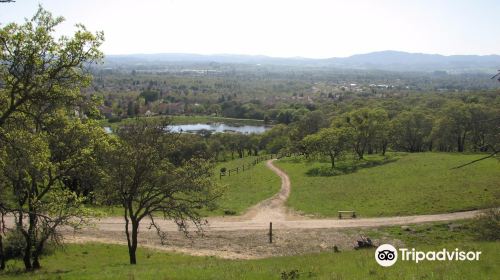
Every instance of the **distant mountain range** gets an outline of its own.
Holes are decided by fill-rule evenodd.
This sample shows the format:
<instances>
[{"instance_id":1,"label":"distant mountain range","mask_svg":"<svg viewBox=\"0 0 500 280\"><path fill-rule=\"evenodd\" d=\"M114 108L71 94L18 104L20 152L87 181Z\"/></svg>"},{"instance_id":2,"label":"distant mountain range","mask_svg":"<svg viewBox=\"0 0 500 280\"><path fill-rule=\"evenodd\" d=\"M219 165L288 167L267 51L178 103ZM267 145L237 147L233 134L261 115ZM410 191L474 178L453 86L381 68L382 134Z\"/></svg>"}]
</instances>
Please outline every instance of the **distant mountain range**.
<instances>
[{"instance_id":1,"label":"distant mountain range","mask_svg":"<svg viewBox=\"0 0 500 280\"><path fill-rule=\"evenodd\" d=\"M281 58L258 55L234 55L230 54L212 55L187 54L179 53L145 54L117 55L112 55L106 56L106 62L113 64L118 63L132 64L165 63L227 63L250 64L295 66L316 67L329 67L349 69L373 69L395 71L445 71L453 73L474 72L488 72L495 73L497 69L500 69L500 55L487 55L483 56L475 55L455 55L447 56L435 54L412 53L396 51L382 51L364 54L360 54L342 58L315 59L298 57L288 58Z\"/></svg>"}]
</instances>

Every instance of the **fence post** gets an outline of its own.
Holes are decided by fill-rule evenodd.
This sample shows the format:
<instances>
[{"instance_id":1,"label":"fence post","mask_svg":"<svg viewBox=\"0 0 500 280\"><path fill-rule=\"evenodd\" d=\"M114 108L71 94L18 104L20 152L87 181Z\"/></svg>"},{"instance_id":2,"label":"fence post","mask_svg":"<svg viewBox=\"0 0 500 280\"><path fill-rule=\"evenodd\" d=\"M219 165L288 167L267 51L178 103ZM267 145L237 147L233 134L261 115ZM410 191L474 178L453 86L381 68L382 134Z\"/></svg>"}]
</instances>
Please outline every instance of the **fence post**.
<instances>
[{"instance_id":1,"label":"fence post","mask_svg":"<svg viewBox=\"0 0 500 280\"><path fill-rule=\"evenodd\" d=\"M270 222L269 229L269 243L272 243L273 241L272 225L272 222Z\"/></svg>"}]
</instances>

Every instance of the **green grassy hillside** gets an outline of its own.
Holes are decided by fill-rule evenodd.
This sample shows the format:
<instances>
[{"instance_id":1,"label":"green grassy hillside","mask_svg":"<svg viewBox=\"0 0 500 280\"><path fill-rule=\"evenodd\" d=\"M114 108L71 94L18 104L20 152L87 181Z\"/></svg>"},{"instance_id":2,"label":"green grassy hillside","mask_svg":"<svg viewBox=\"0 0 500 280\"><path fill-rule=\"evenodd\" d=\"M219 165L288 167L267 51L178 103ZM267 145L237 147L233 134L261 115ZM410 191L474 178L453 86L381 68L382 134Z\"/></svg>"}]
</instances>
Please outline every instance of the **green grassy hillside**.
<instances>
[{"instance_id":1,"label":"green grassy hillside","mask_svg":"<svg viewBox=\"0 0 500 280\"><path fill-rule=\"evenodd\" d=\"M290 175L292 186L291 196L286 204L299 211L320 216L336 216L338 210L355 210L361 216L366 217L423 214L449 212L485 208L500 205L500 163L494 159L488 159L466 167L458 169L451 168L481 157L483 155L471 155L440 153L420 153L403 155L398 160L378 166L360 169L356 172L348 174L328 177L310 176L306 174L309 170L321 167L329 167L329 162L309 162L305 160L285 159L278 161L277 165L284 169Z\"/></svg>"}]
</instances>

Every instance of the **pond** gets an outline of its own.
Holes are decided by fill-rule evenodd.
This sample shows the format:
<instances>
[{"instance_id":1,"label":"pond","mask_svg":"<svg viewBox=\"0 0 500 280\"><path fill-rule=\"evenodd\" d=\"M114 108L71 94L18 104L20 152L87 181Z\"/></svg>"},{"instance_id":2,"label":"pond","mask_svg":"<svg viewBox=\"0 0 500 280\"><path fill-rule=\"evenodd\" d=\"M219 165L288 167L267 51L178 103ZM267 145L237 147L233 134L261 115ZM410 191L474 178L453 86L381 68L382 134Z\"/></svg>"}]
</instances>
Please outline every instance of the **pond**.
<instances>
[{"instance_id":1,"label":"pond","mask_svg":"<svg viewBox=\"0 0 500 280\"><path fill-rule=\"evenodd\" d=\"M199 123L197 124L185 124L173 125L169 126L169 129L174 132L189 133L196 133L203 130L212 132L213 133L219 133L234 132L244 134L259 134L263 133L272 127L268 126L260 125L245 125L241 126L227 125L223 123L217 123L205 124ZM109 127L104 127L105 133L112 133L112 129Z\"/></svg>"},{"instance_id":2,"label":"pond","mask_svg":"<svg viewBox=\"0 0 500 280\"><path fill-rule=\"evenodd\" d=\"M170 130L174 132L191 133L195 133L204 130L216 133L235 132L245 134L259 134L263 133L271 127L262 125L263 126L248 125L238 126L228 125L221 123L203 124L200 123L196 124L190 124L174 125L170 126Z\"/></svg>"}]
</instances>

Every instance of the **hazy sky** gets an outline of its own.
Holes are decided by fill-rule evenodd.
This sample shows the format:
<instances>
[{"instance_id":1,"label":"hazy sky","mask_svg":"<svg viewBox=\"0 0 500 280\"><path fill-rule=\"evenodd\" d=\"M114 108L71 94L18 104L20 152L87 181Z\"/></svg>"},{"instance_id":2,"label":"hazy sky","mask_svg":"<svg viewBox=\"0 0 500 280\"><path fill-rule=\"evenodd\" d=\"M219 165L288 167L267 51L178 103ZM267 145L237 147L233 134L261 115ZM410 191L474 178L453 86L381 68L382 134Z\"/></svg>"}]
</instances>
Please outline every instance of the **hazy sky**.
<instances>
[{"instance_id":1,"label":"hazy sky","mask_svg":"<svg viewBox=\"0 0 500 280\"><path fill-rule=\"evenodd\" d=\"M318 58L347 56L354 54L385 50L447 54L500 54L500 0L350 0L306 0L300 1L286 0L136 0L18 0L14 3L0 4L0 20L2 24L13 21L20 22L34 14L39 3L56 15L63 15L67 20L59 32L69 34L75 23L83 23L91 30L104 30L106 41L102 48L106 54L150 53L171 52L213 54L227 53L236 54L259 54L283 57L297 56Z\"/></svg>"}]
</instances>

